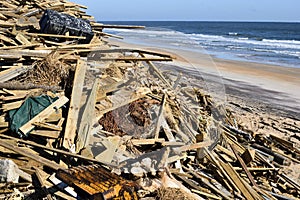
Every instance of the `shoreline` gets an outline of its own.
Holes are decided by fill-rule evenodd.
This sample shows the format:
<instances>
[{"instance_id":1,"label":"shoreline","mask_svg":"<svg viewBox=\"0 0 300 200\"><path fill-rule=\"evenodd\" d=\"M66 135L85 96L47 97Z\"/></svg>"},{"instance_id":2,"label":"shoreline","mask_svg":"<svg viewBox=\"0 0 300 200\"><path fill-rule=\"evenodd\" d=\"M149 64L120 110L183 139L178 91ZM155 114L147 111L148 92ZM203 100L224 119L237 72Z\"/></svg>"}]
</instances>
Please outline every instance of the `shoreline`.
<instances>
[{"instance_id":1,"label":"shoreline","mask_svg":"<svg viewBox=\"0 0 300 200\"><path fill-rule=\"evenodd\" d=\"M111 44L123 47L136 48L141 48L149 50L154 50L160 52L167 53L175 57L173 64L182 68L182 72L186 72L192 74L198 73L204 80L208 82L212 80L219 83L219 85L224 84L225 91L227 102L230 102L230 96L248 101L252 104L258 103L265 104L274 111L279 110L283 111L285 115L291 115L290 117L300 119L300 68L294 68L284 67L276 65L264 64L253 62L240 61L217 58L213 56L185 50L177 49L167 49L159 47L131 44L121 40L110 39ZM210 92L214 92L212 89Z\"/></svg>"}]
</instances>

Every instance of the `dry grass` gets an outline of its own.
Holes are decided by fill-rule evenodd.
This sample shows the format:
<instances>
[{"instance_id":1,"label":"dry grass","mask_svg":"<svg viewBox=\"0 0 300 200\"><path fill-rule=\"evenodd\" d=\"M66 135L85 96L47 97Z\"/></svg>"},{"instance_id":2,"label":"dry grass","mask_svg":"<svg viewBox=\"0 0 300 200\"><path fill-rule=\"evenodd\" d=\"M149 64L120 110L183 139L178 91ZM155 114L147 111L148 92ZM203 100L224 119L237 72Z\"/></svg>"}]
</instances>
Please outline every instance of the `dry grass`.
<instances>
[{"instance_id":1,"label":"dry grass","mask_svg":"<svg viewBox=\"0 0 300 200\"><path fill-rule=\"evenodd\" d=\"M71 66L58 59L60 54L55 51L51 53L43 60L34 63L33 69L30 70L22 77L24 82L38 85L55 86L59 86L64 87L64 85L69 77L69 72L71 68Z\"/></svg>"}]
</instances>

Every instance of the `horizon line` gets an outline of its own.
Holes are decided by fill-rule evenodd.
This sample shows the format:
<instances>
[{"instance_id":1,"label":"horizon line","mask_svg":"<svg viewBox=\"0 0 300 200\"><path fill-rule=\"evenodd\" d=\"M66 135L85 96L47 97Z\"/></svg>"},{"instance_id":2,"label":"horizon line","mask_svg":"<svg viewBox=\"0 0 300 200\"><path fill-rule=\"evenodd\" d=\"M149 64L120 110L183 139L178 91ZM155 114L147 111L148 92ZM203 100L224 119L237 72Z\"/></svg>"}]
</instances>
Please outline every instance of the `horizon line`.
<instances>
[{"instance_id":1,"label":"horizon line","mask_svg":"<svg viewBox=\"0 0 300 200\"><path fill-rule=\"evenodd\" d=\"M299 21L277 21L259 20L255 21L247 20L228 20L96 20L99 21L116 22L150 22L236 22L255 23L262 23L266 22L273 23L300 23L300 19Z\"/></svg>"}]
</instances>

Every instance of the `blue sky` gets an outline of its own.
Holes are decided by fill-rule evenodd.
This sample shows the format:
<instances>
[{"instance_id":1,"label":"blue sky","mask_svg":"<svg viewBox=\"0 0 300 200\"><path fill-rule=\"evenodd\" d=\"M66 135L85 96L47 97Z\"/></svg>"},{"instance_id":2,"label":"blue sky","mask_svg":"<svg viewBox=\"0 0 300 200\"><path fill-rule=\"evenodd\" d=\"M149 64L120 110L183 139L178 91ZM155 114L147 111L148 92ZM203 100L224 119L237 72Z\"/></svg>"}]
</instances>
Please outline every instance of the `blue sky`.
<instances>
[{"instance_id":1,"label":"blue sky","mask_svg":"<svg viewBox=\"0 0 300 200\"><path fill-rule=\"evenodd\" d=\"M106 21L123 20L127 21L158 20L188 20L211 21L285 21L300 22L300 0L69 0L71 1L88 6L88 13L96 17L96 20L101 21Z\"/></svg>"}]
</instances>

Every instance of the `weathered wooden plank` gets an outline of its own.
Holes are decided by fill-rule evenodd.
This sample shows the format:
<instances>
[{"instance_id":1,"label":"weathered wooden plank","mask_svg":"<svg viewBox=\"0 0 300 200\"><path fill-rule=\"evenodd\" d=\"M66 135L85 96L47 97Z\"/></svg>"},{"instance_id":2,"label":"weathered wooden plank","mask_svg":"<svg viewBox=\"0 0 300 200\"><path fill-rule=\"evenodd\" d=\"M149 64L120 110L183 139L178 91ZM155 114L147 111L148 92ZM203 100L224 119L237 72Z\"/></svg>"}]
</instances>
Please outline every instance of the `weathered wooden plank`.
<instances>
[{"instance_id":1,"label":"weathered wooden plank","mask_svg":"<svg viewBox=\"0 0 300 200\"><path fill-rule=\"evenodd\" d=\"M18 108L22 106L20 105L22 105L24 101L22 100L18 101L17 101L10 103L2 104L1 109L5 112L10 111L8 110L13 110Z\"/></svg>"},{"instance_id":2,"label":"weathered wooden plank","mask_svg":"<svg viewBox=\"0 0 300 200\"><path fill-rule=\"evenodd\" d=\"M225 164L227 163L220 162L221 165L226 172L229 176L230 178L235 184L239 189L243 195L247 200L255 200L257 195L253 195L253 192L255 191L249 191L247 187L244 184L244 183L241 178L231 166L230 164Z\"/></svg>"},{"instance_id":3,"label":"weathered wooden plank","mask_svg":"<svg viewBox=\"0 0 300 200\"><path fill-rule=\"evenodd\" d=\"M172 61L172 59L170 58L160 58L154 57L156 58L152 57L138 57L130 56L127 56L123 57L109 57L99 58L100 61L131 61L135 62L140 61Z\"/></svg>"},{"instance_id":4,"label":"weathered wooden plank","mask_svg":"<svg viewBox=\"0 0 300 200\"><path fill-rule=\"evenodd\" d=\"M136 146L143 145L152 145L157 143L161 143L165 142L165 139L160 139L161 138L157 139L133 139L132 138L131 143Z\"/></svg>"},{"instance_id":5,"label":"weathered wooden plank","mask_svg":"<svg viewBox=\"0 0 300 200\"><path fill-rule=\"evenodd\" d=\"M84 109L83 114L80 120L81 120L80 125L78 131L77 139L76 144L76 151L78 152L83 148L89 143L90 138L89 134L91 129L95 122L95 108L97 92L99 85L99 79L97 78L94 83L89 96L87 100L87 102Z\"/></svg>"},{"instance_id":6,"label":"weathered wooden plank","mask_svg":"<svg viewBox=\"0 0 300 200\"><path fill-rule=\"evenodd\" d=\"M37 127L44 128L56 131L61 131L62 129L62 127L52 124L43 122L34 122L31 124Z\"/></svg>"},{"instance_id":7,"label":"weathered wooden plank","mask_svg":"<svg viewBox=\"0 0 300 200\"><path fill-rule=\"evenodd\" d=\"M56 131L42 130L34 130L30 132L30 135L42 136L43 137L57 139L59 137L60 131Z\"/></svg>"},{"instance_id":8,"label":"weathered wooden plank","mask_svg":"<svg viewBox=\"0 0 300 200\"><path fill-rule=\"evenodd\" d=\"M19 66L15 66L8 69L0 72L0 83L5 83L3 82L8 81L14 78L27 71L30 67L25 66L21 65Z\"/></svg>"},{"instance_id":9,"label":"weathered wooden plank","mask_svg":"<svg viewBox=\"0 0 300 200\"><path fill-rule=\"evenodd\" d=\"M11 144L2 140L0 140L0 146L1 146L17 153L23 156L27 157L36 161L52 169L57 170L64 167L61 166L56 163L49 160L40 156L30 153L21 148Z\"/></svg>"},{"instance_id":10,"label":"weathered wooden plank","mask_svg":"<svg viewBox=\"0 0 300 200\"><path fill-rule=\"evenodd\" d=\"M31 41L30 43L25 36L21 33L18 33L15 38L23 45L31 45Z\"/></svg>"},{"instance_id":11,"label":"weathered wooden plank","mask_svg":"<svg viewBox=\"0 0 300 200\"><path fill-rule=\"evenodd\" d=\"M160 108L156 122L156 125L154 131L155 139L158 139L159 137L159 133L161 129L161 127L163 120L163 116L164 118L163 114L166 101L166 97L167 99L166 95L164 95L162 100Z\"/></svg>"},{"instance_id":12,"label":"weathered wooden plank","mask_svg":"<svg viewBox=\"0 0 300 200\"><path fill-rule=\"evenodd\" d=\"M39 169L37 168L35 168L35 174L39 182L42 189L46 195L47 200L53 200L52 196L51 195L45 185L44 181L42 177Z\"/></svg>"},{"instance_id":13,"label":"weathered wooden plank","mask_svg":"<svg viewBox=\"0 0 300 200\"><path fill-rule=\"evenodd\" d=\"M84 36L76 36L62 35L52 34L36 33L29 33L27 32L23 34L36 37L52 37L59 38L74 39L86 39L86 37Z\"/></svg>"},{"instance_id":14,"label":"weathered wooden plank","mask_svg":"<svg viewBox=\"0 0 300 200\"><path fill-rule=\"evenodd\" d=\"M17 142L18 143L25 144L29 145L33 147L37 147L42 149L57 153L70 157L77 158L82 160L89 161L94 163L105 164L105 165L114 167L116 166L110 163L104 163L92 158L89 158L78 154L72 153L71 152L58 149L50 147L44 146L46 145L41 145L31 141L26 141L22 139L20 139L5 135L1 134L0 133L0 138L4 138L12 140Z\"/></svg>"},{"instance_id":15,"label":"weathered wooden plank","mask_svg":"<svg viewBox=\"0 0 300 200\"><path fill-rule=\"evenodd\" d=\"M73 85L72 93L70 103L65 130L64 135L63 143L63 147L67 148L68 149L74 144L74 140L76 135L78 124L78 117L80 108L82 93L85 76L86 71L87 67L83 60L78 60L74 78Z\"/></svg>"},{"instance_id":16,"label":"weathered wooden plank","mask_svg":"<svg viewBox=\"0 0 300 200\"><path fill-rule=\"evenodd\" d=\"M61 97L49 106L36 116L20 128L19 131L26 135L29 132L36 127L32 124L35 122L42 122L44 119L48 117L54 112L68 102L69 100L67 97L63 96Z\"/></svg>"},{"instance_id":17,"label":"weathered wooden plank","mask_svg":"<svg viewBox=\"0 0 300 200\"><path fill-rule=\"evenodd\" d=\"M258 186L255 181L253 177L250 172L249 172L245 163L241 157L239 156L237 152L233 146L231 146L232 149L237 159L241 165L246 174L250 181L252 185L256 187L257 189L258 187Z\"/></svg>"},{"instance_id":18,"label":"weathered wooden plank","mask_svg":"<svg viewBox=\"0 0 300 200\"><path fill-rule=\"evenodd\" d=\"M155 73L157 77L161 79L161 81L165 84L170 88L172 88L171 84L169 82L160 71L151 61L152 60L145 60L146 62L149 66ZM144 58L146 58L144 54L142 53L139 54ZM166 58L164 59L170 59L168 60L172 61L172 58Z\"/></svg>"}]
</instances>

